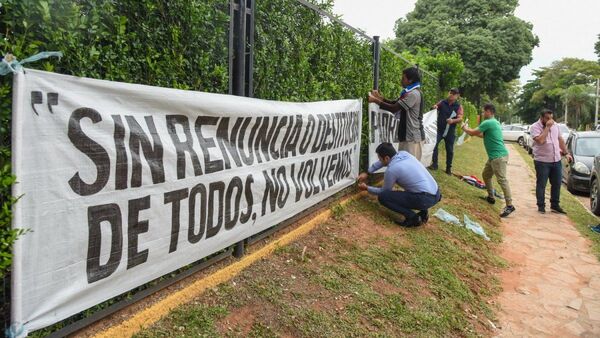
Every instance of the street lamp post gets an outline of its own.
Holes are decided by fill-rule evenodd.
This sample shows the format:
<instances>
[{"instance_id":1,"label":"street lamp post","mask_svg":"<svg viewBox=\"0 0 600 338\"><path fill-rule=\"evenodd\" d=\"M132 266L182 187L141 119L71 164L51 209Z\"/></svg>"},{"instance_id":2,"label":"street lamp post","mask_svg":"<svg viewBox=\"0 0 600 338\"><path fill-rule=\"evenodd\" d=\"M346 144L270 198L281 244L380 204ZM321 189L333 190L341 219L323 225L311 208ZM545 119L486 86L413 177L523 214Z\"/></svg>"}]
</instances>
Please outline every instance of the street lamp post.
<instances>
[{"instance_id":1,"label":"street lamp post","mask_svg":"<svg viewBox=\"0 0 600 338\"><path fill-rule=\"evenodd\" d=\"M598 79L596 79L596 114L594 118L594 129L598 128L598 100L600 96L600 78Z\"/></svg>"}]
</instances>

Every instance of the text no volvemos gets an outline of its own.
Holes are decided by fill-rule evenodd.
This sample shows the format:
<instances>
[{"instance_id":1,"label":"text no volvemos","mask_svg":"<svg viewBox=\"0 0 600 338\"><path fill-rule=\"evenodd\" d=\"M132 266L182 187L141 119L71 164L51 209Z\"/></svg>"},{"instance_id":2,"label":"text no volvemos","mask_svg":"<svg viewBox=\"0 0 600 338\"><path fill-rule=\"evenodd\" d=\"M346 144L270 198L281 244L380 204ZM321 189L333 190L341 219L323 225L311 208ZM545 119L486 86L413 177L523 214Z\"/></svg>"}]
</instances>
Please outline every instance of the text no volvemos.
<instances>
[{"instance_id":1,"label":"text no volvemos","mask_svg":"<svg viewBox=\"0 0 600 338\"><path fill-rule=\"evenodd\" d=\"M182 240L192 244L217 236L220 231L227 231L257 218L284 208L288 200L299 201L323 192L352 173L354 155L359 149L360 122L359 112L305 115L246 117L222 117L200 116L193 119L185 115L147 116L142 119L129 115L109 115L114 127L112 147L103 146L84 131L82 121L89 119L94 124L102 122L102 115L93 109L81 108L74 111L69 121L68 134L70 142L92 161L96 169L95 179L86 182L78 171L67 181L72 190L81 196L91 196L105 189L113 190L108 178L114 178L114 191L163 184L165 190L159 201L156 196L147 195L128 200L126 213L117 203L106 203L90 206L87 210L89 234L87 272L89 284L115 273L126 251L127 270L147 261L149 249L139 249L138 236L150 230L150 219L140 219L140 211L157 208L167 208L171 215L171 234L168 254L175 252ZM100 263L102 236L110 236L110 255L107 263ZM168 183L196 177L197 184L174 190L167 188ZM214 176L202 179L204 175L247 167L250 174ZM180 227L188 227L186 239L180 239ZM110 233L101 232L102 222L110 224ZM270 169L253 171L251 167L258 164ZM170 152L174 161L165 163L165 153ZM253 210L255 200L259 200L261 211ZM142 167L151 175L142 176ZM171 163L174 167L169 171L164 168ZM144 177L151 182L142 182ZM186 177L191 171L195 175Z\"/></svg>"}]
</instances>

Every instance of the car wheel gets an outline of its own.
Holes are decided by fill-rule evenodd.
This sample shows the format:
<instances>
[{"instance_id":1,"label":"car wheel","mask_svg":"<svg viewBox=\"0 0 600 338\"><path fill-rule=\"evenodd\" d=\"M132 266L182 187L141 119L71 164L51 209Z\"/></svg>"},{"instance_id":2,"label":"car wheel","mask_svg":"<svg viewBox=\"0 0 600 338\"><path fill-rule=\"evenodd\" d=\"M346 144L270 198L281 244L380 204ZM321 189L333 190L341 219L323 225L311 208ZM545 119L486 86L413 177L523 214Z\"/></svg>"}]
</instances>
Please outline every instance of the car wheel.
<instances>
[{"instance_id":1,"label":"car wheel","mask_svg":"<svg viewBox=\"0 0 600 338\"><path fill-rule=\"evenodd\" d=\"M523 137L519 137L517 142L519 142L517 143L521 146L523 146L524 142L524 141Z\"/></svg>"},{"instance_id":2,"label":"car wheel","mask_svg":"<svg viewBox=\"0 0 600 338\"><path fill-rule=\"evenodd\" d=\"M567 178L567 183L566 181L567 189L567 190L573 194L577 193L576 192L575 188L573 186L572 181L569 174L569 176Z\"/></svg>"},{"instance_id":3,"label":"car wheel","mask_svg":"<svg viewBox=\"0 0 600 338\"><path fill-rule=\"evenodd\" d=\"M591 211L596 215L600 216L600 179L596 179L592 182L590 196L590 201Z\"/></svg>"}]
</instances>

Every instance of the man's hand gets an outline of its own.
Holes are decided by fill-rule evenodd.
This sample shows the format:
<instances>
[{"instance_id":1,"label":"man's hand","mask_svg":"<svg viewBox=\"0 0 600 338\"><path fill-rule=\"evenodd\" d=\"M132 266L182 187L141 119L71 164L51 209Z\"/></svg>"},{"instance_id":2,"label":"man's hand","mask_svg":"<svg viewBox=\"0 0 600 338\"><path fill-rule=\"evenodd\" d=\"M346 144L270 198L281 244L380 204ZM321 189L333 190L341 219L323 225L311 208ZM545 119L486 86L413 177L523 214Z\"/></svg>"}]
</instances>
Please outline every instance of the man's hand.
<instances>
[{"instance_id":1,"label":"man's hand","mask_svg":"<svg viewBox=\"0 0 600 338\"><path fill-rule=\"evenodd\" d=\"M432 109L436 109L437 110L438 109L438 105L436 104L435 103L432 107Z\"/></svg>"},{"instance_id":2,"label":"man's hand","mask_svg":"<svg viewBox=\"0 0 600 338\"><path fill-rule=\"evenodd\" d=\"M370 93L370 95L380 100L383 100L383 96L381 94L378 90L372 90Z\"/></svg>"},{"instance_id":3,"label":"man's hand","mask_svg":"<svg viewBox=\"0 0 600 338\"><path fill-rule=\"evenodd\" d=\"M553 119L549 119L551 120L547 121L545 126L548 128L551 128L555 123Z\"/></svg>"},{"instance_id":4,"label":"man's hand","mask_svg":"<svg viewBox=\"0 0 600 338\"><path fill-rule=\"evenodd\" d=\"M453 124L453 122L454 122L452 118L449 118L446 120L447 124Z\"/></svg>"},{"instance_id":5,"label":"man's hand","mask_svg":"<svg viewBox=\"0 0 600 338\"><path fill-rule=\"evenodd\" d=\"M364 191L368 190L368 187L366 183L359 183L358 186L359 190Z\"/></svg>"},{"instance_id":6,"label":"man's hand","mask_svg":"<svg viewBox=\"0 0 600 338\"><path fill-rule=\"evenodd\" d=\"M571 154L567 153L566 156L568 163L572 163L574 160Z\"/></svg>"},{"instance_id":7,"label":"man's hand","mask_svg":"<svg viewBox=\"0 0 600 338\"><path fill-rule=\"evenodd\" d=\"M360 183L366 181L368 177L368 173L362 172L364 173L361 173L358 177L358 182Z\"/></svg>"},{"instance_id":8,"label":"man's hand","mask_svg":"<svg viewBox=\"0 0 600 338\"><path fill-rule=\"evenodd\" d=\"M371 92L368 97L368 102L370 103L374 103L379 104L382 100L377 99L376 97L372 96Z\"/></svg>"}]
</instances>

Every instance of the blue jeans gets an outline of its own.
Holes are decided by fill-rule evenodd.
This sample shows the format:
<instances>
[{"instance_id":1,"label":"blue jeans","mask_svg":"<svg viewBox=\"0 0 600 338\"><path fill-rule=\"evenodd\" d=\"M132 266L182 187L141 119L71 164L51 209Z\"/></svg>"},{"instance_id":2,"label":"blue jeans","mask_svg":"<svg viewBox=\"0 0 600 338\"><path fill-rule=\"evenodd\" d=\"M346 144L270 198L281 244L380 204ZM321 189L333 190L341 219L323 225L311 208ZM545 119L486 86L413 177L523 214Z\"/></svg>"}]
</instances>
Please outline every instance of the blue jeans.
<instances>
[{"instance_id":1,"label":"blue jeans","mask_svg":"<svg viewBox=\"0 0 600 338\"><path fill-rule=\"evenodd\" d=\"M560 161L551 163L536 161L534 161L536 173L536 198L538 207L545 207L545 190L548 179L550 180L551 188L551 207L554 208L559 206L560 198L560 192L562 181L562 166Z\"/></svg>"},{"instance_id":2,"label":"blue jeans","mask_svg":"<svg viewBox=\"0 0 600 338\"><path fill-rule=\"evenodd\" d=\"M439 189L436 195L425 193L418 193L402 191L390 191L382 191L378 196L379 202L385 207L401 214L407 219L413 219L418 215L412 210L426 211L441 200L441 195Z\"/></svg>"},{"instance_id":3,"label":"blue jeans","mask_svg":"<svg viewBox=\"0 0 600 338\"><path fill-rule=\"evenodd\" d=\"M438 130L436 142L433 153L432 160L432 166L436 168L438 167L438 147L440 143L443 139L445 143L446 155L446 169L451 168L452 166L454 151L455 134L455 130L449 130L448 134L444 138L443 135L445 128L442 131Z\"/></svg>"}]
</instances>

